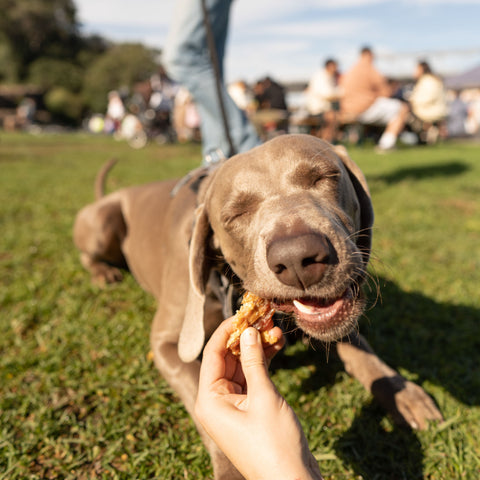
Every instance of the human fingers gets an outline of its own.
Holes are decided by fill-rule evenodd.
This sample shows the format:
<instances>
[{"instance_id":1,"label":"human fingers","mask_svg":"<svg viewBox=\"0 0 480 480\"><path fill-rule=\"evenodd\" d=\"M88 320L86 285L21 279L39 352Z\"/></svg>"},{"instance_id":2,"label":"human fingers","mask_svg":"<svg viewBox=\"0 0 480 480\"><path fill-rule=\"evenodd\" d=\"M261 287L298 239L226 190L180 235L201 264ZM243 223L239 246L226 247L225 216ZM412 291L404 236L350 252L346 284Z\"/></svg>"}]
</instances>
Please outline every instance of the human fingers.
<instances>
[{"instance_id":1,"label":"human fingers","mask_svg":"<svg viewBox=\"0 0 480 480\"><path fill-rule=\"evenodd\" d=\"M214 332L204 348L203 357L200 370L198 394L195 404L195 413L197 417L207 430L215 429L216 421L227 412L231 412L227 415L232 415L232 407L235 412L234 404L237 402L235 394L242 393L243 387L231 381L229 375L233 375L228 370L235 371L235 366L241 371L239 360L226 350L226 342L233 329L232 318L224 321Z\"/></svg>"},{"instance_id":2,"label":"human fingers","mask_svg":"<svg viewBox=\"0 0 480 480\"><path fill-rule=\"evenodd\" d=\"M213 333L206 345L203 352L203 356L202 367L200 371L200 377L199 384L200 388L213 384L219 380L228 377L228 373L229 363L227 366L226 357L228 354L226 346L229 337L234 328L233 323L234 319L231 317L220 324L218 328Z\"/></svg>"},{"instance_id":3,"label":"human fingers","mask_svg":"<svg viewBox=\"0 0 480 480\"><path fill-rule=\"evenodd\" d=\"M259 332L254 327L248 327L242 334L240 338L241 363L243 372L248 388L249 394L255 392L267 392L274 388L272 383L268 375L267 366L267 360L263 349Z\"/></svg>"},{"instance_id":4,"label":"human fingers","mask_svg":"<svg viewBox=\"0 0 480 480\"><path fill-rule=\"evenodd\" d=\"M267 365L269 365L274 356L284 347L285 343L285 338L282 331L279 327L275 327L268 331L269 335L278 339L273 345L271 345L264 347L264 351L267 361Z\"/></svg>"}]
</instances>

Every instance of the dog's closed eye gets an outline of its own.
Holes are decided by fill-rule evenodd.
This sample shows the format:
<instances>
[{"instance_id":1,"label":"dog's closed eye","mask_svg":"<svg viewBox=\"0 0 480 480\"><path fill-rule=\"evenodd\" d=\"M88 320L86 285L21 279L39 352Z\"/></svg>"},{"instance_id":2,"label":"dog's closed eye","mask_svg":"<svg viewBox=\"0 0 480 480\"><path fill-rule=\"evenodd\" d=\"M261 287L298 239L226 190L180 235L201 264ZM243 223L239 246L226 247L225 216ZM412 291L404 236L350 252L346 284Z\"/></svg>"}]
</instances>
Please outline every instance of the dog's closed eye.
<instances>
[{"instance_id":1,"label":"dog's closed eye","mask_svg":"<svg viewBox=\"0 0 480 480\"><path fill-rule=\"evenodd\" d=\"M323 185L327 180L331 181L335 181L335 182L340 179L340 172L332 171L330 172L324 172L321 174L315 177L314 175L313 180L313 186L316 187L323 186Z\"/></svg>"},{"instance_id":2,"label":"dog's closed eye","mask_svg":"<svg viewBox=\"0 0 480 480\"><path fill-rule=\"evenodd\" d=\"M236 195L235 195L223 206L221 214L221 220L224 225L228 227L234 223L234 221L238 220L243 217L253 214L257 209L262 200L261 195L254 193L242 192Z\"/></svg>"},{"instance_id":3,"label":"dog's closed eye","mask_svg":"<svg viewBox=\"0 0 480 480\"><path fill-rule=\"evenodd\" d=\"M292 176L292 183L307 189L323 186L326 181L335 181L339 180L341 174L340 170L330 165L326 168L319 165L313 165L309 163L300 163L295 170Z\"/></svg>"}]
</instances>

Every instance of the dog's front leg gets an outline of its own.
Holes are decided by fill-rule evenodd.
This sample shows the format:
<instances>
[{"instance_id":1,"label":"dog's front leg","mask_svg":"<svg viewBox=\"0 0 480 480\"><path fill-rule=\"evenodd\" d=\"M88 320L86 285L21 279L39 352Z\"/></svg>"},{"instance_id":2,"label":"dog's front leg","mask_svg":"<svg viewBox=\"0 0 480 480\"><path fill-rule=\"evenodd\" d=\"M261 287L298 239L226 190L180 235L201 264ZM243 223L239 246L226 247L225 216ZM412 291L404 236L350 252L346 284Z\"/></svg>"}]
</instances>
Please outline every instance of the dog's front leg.
<instances>
[{"instance_id":1,"label":"dog's front leg","mask_svg":"<svg viewBox=\"0 0 480 480\"><path fill-rule=\"evenodd\" d=\"M178 340L179 332L166 329L166 325L172 327L172 312L168 312L165 308L159 308L154 319L151 335L151 345L154 355L155 364L164 378L179 396L191 416L202 439L211 457L214 473L214 479L219 480L239 480L243 477L208 435L196 418L194 412L194 405L197 397L200 366L200 361L196 360L189 363L182 362L178 354ZM165 319L171 319L167 323Z\"/></svg>"},{"instance_id":2,"label":"dog's front leg","mask_svg":"<svg viewBox=\"0 0 480 480\"><path fill-rule=\"evenodd\" d=\"M429 395L420 387L412 382L408 381L379 358L362 335L358 335L348 341L337 342L337 352L344 364L346 371L362 383L366 389L372 393L376 399L392 416L395 421L400 424L408 424L411 428L422 430L428 428L428 421L443 421L442 415Z\"/></svg>"}]
</instances>

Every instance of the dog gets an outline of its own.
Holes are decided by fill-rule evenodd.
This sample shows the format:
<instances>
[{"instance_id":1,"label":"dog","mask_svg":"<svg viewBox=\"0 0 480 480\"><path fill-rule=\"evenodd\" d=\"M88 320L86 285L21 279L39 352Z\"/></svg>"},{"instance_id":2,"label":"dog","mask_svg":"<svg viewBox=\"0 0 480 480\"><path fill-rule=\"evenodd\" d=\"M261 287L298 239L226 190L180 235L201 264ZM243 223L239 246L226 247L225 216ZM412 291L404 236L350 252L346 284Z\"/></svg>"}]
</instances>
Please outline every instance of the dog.
<instances>
[{"instance_id":1,"label":"dog","mask_svg":"<svg viewBox=\"0 0 480 480\"><path fill-rule=\"evenodd\" d=\"M98 284L121 280L121 269L128 268L142 287L156 298L158 307L152 323L151 342L156 366L179 396L193 419L211 456L216 479L242 478L195 420L194 410L202 350L205 342L221 321L234 313L243 291L247 290L271 301L283 316L287 316L307 335L321 341L333 343L348 372L362 383L398 422L423 430L431 420L443 420L431 398L417 385L406 380L376 356L366 340L358 333L357 322L366 306L362 286L366 277L371 248L374 215L366 179L360 169L349 157L344 147L331 145L313 136L299 134L279 136L247 152L236 155L212 168L198 168L181 181L171 180L127 188L103 196L103 183L111 164L107 165L97 177L97 200L79 211L74 226L74 241L81 254L81 262Z\"/></svg>"}]
</instances>

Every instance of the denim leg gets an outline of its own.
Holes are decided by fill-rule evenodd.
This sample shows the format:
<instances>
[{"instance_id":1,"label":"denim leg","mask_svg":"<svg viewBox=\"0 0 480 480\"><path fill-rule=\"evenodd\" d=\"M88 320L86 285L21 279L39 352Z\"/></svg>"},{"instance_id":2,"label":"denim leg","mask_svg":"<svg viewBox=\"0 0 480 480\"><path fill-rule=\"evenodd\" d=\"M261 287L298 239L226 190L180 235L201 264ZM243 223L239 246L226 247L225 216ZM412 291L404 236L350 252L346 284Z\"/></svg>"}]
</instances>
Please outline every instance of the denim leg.
<instances>
[{"instance_id":1,"label":"denim leg","mask_svg":"<svg viewBox=\"0 0 480 480\"><path fill-rule=\"evenodd\" d=\"M222 80L222 93L230 134L235 152L231 152L229 143L226 135L218 97L214 70L211 63L210 53L208 49L206 33L201 5L201 0L177 0L175 14L163 56L163 64L170 77L187 88L194 98L201 120L202 145L204 158L217 155L218 149L226 158L232 154L248 150L261 143L253 126L227 93L223 80L223 62L230 10L232 0L206 0L210 23L216 46Z\"/></svg>"}]
</instances>

